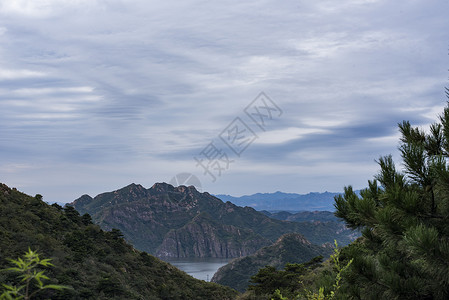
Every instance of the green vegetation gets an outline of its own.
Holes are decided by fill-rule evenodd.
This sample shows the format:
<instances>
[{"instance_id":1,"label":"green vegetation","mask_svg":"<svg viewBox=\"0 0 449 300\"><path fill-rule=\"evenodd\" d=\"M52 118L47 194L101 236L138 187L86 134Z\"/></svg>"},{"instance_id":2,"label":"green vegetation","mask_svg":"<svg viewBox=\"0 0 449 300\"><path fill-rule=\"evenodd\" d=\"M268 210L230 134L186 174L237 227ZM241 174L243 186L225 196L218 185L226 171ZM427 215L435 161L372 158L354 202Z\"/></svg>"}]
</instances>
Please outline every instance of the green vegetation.
<instances>
[{"instance_id":1,"label":"green vegetation","mask_svg":"<svg viewBox=\"0 0 449 300\"><path fill-rule=\"evenodd\" d=\"M245 297L251 299L251 298L262 299L283 298L290 299L295 298L304 288L302 281L304 275L318 267L322 260L323 256L319 256L306 263L300 264L286 264L283 270L278 270L274 267L270 266L260 269L258 273L250 278L252 285L249 285L248 292Z\"/></svg>"},{"instance_id":2,"label":"green vegetation","mask_svg":"<svg viewBox=\"0 0 449 300\"><path fill-rule=\"evenodd\" d=\"M19 273L18 278L21 285L11 285L3 284L5 291L0 295L0 299L10 300L15 299L21 299L28 300L33 298L38 293L47 289L59 290L59 291L70 288L62 285L48 284L44 284L44 280L50 280L45 274L45 271L38 271L38 267L48 267L53 266L50 262L51 259L40 259L39 254L29 248L22 258L19 257L17 260L9 259L14 266L0 271L9 271Z\"/></svg>"},{"instance_id":3,"label":"green vegetation","mask_svg":"<svg viewBox=\"0 0 449 300\"><path fill-rule=\"evenodd\" d=\"M124 241L120 230L104 231L93 224L89 215L81 215L72 207L63 208L57 204L49 205L43 202L41 196L31 197L0 183L0 269L9 267L7 258L15 257L29 248L34 249L45 257L52 258L53 268L46 270L47 281L44 285L65 285L73 288L55 292L50 289L44 289L35 295L34 299L118 299L233 299L237 293L229 288L198 280L146 253L138 251ZM16 274L9 272L0 272L0 282L12 286L16 281Z\"/></svg>"},{"instance_id":4,"label":"green vegetation","mask_svg":"<svg viewBox=\"0 0 449 300\"><path fill-rule=\"evenodd\" d=\"M283 270L279 270L272 266L267 266L259 270L257 274L251 277L251 284L247 291L237 299L244 300L281 300L296 299L319 300L326 300L337 299L336 296L341 287L342 276L350 266L352 261L343 264L340 260L340 250L336 241L334 251L329 260L322 262L323 256L318 256L305 263L299 264L286 264Z\"/></svg>"},{"instance_id":5,"label":"green vegetation","mask_svg":"<svg viewBox=\"0 0 449 300\"><path fill-rule=\"evenodd\" d=\"M116 191L100 194L93 198L86 194L73 202L73 206L82 214L89 213L95 222L106 230L117 228L122 231L126 239L132 243L136 248L161 257L167 256L176 257L237 257L255 252L259 248L269 245L274 242L282 235L288 233L297 232L302 234L314 244L332 243L335 238L340 244L345 245L352 241L353 232L345 228L343 224L323 222L318 223L304 222L289 222L272 219L249 207L239 207L229 202L225 203L219 199L207 193L200 193L193 187L174 187L165 183L157 183L147 190L140 185L132 184ZM192 247L199 241L207 241L197 247ZM210 228L214 230L201 231L201 228ZM201 218L201 226L193 226L198 223ZM227 249L221 252L216 249Z\"/></svg>"},{"instance_id":6,"label":"green vegetation","mask_svg":"<svg viewBox=\"0 0 449 300\"><path fill-rule=\"evenodd\" d=\"M347 259L353 259L353 263L343 277L342 297L361 299L449 299L449 170L448 166L449 148L449 103L437 122L431 125L427 133L405 121L398 125L402 134L400 148L404 166L403 173L397 170L391 156L381 157L378 162L381 168L380 172L359 197L353 191L351 187L346 188L344 196L336 198L337 216L341 218L352 228L362 230L362 238L342 251L342 255Z\"/></svg>"},{"instance_id":7,"label":"green vegetation","mask_svg":"<svg viewBox=\"0 0 449 300\"><path fill-rule=\"evenodd\" d=\"M306 262L313 258L318 256L322 258L331 254L332 250L327 247L322 247L312 244L300 234L286 234L279 238L277 242L267 247L262 248L252 255L236 259L219 269L212 279L213 282L228 286L242 292L246 290L250 282L251 276L261 272L265 266L266 272L275 274L277 269L288 268L287 273L290 274L294 271L292 267L288 267L290 263L297 264ZM263 283L261 289L267 289L266 283ZM284 281L283 285L289 285L290 281ZM317 263L314 260L314 265ZM280 278L284 278L282 275Z\"/></svg>"},{"instance_id":8,"label":"green vegetation","mask_svg":"<svg viewBox=\"0 0 449 300\"><path fill-rule=\"evenodd\" d=\"M335 240L335 245L334 254L331 255L331 262L332 260L334 270L336 274L331 277L335 277L335 281L333 283L331 288L327 287L328 291L326 292L324 286L320 286L317 293L306 290L306 298L309 300L331 300L336 298L337 293L341 287L341 280L343 275L351 265L354 259L349 260L344 266L340 260L340 255L341 251L338 247L338 244Z\"/></svg>"},{"instance_id":9,"label":"green vegetation","mask_svg":"<svg viewBox=\"0 0 449 300\"><path fill-rule=\"evenodd\" d=\"M336 216L344 220L348 227L361 231L362 236L354 242L340 250L336 249L330 260L321 264L301 265L288 265L281 271L269 266L262 269L252 278L253 286L238 299L311 299L315 300L336 299L449 299L449 120L449 102L438 122L431 125L428 131L412 126L407 120L399 124L401 136L399 149L402 157L404 168L402 172L397 170L391 155L379 158L380 171L373 180L368 182L368 187L360 192L360 197L350 186L345 189L345 194L335 197Z\"/></svg>"}]
</instances>

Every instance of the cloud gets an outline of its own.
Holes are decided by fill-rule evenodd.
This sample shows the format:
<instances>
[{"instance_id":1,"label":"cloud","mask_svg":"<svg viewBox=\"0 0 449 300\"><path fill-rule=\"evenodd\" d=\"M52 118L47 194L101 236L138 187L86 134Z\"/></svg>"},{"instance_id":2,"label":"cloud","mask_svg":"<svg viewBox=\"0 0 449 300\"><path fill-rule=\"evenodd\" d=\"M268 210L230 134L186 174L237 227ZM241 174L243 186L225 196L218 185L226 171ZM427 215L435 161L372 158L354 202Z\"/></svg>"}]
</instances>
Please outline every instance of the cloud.
<instances>
[{"instance_id":1,"label":"cloud","mask_svg":"<svg viewBox=\"0 0 449 300\"><path fill-rule=\"evenodd\" d=\"M0 2L0 13L5 14L11 14L28 17L37 18L46 18L58 13L67 12L80 7L88 8L99 3L99 1L94 0L90 1L82 0L37 0L33 1L21 0L11 0L9 1L4 1Z\"/></svg>"},{"instance_id":2,"label":"cloud","mask_svg":"<svg viewBox=\"0 0 449 300\"><path fill-rule=\"evenodd\" d=\"M4 69L0 70L0 80L10 80L28 78L32 78L41 77L45 76L45 73L37 71L29 70L25 69L17 70L11 70Z\"/></svg>"},{"instance_id":3,"label":"cloud","mask_svg":"<svg viewBox=\"0 0 449 300\"><path fill-rule=\"evenodd\" d=\"M236 194L279 190L303 192L338 189L352 182L362 186L376 167L374 160L381 154L396 153L397 123L405 119L423 127L432 122L445 104L444 87L447 82L447 1L433 0L427 2L351 1L320 1L314 2L282 1L208 2L191 0L150 3L146 1L60 1L50 0L28 1L0 1L0 112L0 167L0 178L13 185L43 189L34 193L48 194L54 200L72 200L87 190L100 192L107 188L114 189L133 181L133 171L138 179L149 178L154 181L168 180L178 172L195 172L209 192ZM217 137L236 116L249 124L259 137L240 157L232 156L235 161L213 185L192 158ZM284 112L265 132L250 122L243 110L262 91L266 92ZM35 165L32 172L19 168L9 167ZM225 144L216 144L233 156ZM78 181L72 188L67 176ZM60 184L68 193L53 187Z\"/></svg>"},{"instance_id":4,"label":"cloud","mask_svg":"<svg viewBox=\"0 0 449 300\"><path fill-rule=\"evenodd\" d=\"M279 130L273 130L262 133L257 141L258 144L280 144L291 141L301 139L303 136L308 135L322 134L327 132L326 130L319 128L297 128L292 127Z\"/></svg>"}]
</instances>

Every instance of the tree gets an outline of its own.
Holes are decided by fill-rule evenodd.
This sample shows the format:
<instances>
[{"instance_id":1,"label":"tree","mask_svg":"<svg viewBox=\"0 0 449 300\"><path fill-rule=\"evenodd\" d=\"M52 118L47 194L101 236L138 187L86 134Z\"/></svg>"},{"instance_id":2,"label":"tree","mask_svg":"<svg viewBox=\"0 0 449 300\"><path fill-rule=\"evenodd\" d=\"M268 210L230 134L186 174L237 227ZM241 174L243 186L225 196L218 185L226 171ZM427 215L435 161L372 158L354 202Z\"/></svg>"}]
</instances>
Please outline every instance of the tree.
<instances>
[{"instance_id":1,"label":"tree","mask_svg":"<svg viewBox=\"0 0 449 300\"><path fill-rule=\"evenodd\" d=\"M397 170L391 155L379 158L380 171L373 180L368 182L368 187L357 196L349 185L343 195L335 198L336 215L345 221L350 228L362 230L362 237L343 251L342 255L354 261L344 277L346 284L342 290L347 296L364 299L449 299L449 170L448 166L449 150L449 102L438 122L431 125L428 132L412 126L407 120L398 125L402 136L399 149L402 157L404 168L402 172Z\"/></svg>"},{"instance_id":2,"label":"tree","mask_svg":"<svg viewBox=\"0 0 449 300\"><path fill-rule=\"evenodd\" d=\"M67 217L68 218L72 221L77 223L79 222L79 218L80 214L79 213L74 207L69 205L65 205L64 208L64 212Z\"/></svg>"},{"instance_id":3,"label":"tree","mask_svg":"<svg viewBox=\"0 0 449 300\"><path fill-rule=\"evenodd\" d=\"M317 256L308 262L299 264L297 263L290 263L286 264L283 270L278 270L272 266L267 266L260 269L256 275L252 276L250 282L253 284L249 286L248 291L253 291L256 296L260 299L268 298L269 299L285 299L282 297L295 297L303 287L302 280L303 275L319 266L324 256Z\"/></svg>"},{"instance_id":4,"label":"tree","mask_svg":"<svg viewBox=\"0 0 449 300\"><path fill-rule=\"evenodd\" d=\"M122 232L119 229L113 228L112 229L109 233L109 234L113 240L119 240L119 241L123 240L124 236Z\"/></svg>"},{"instance_id":5,"label":"tree","mask_svg":"<svg viewBox=\"0 0 449 300\"><path fill-rule=\"evenodd\" d=\"M328 287L320 286L318 293L306 290L306 298L309 300L331 300L335 299L338 292L341 287L341 280L343 275L353 262L353 259L349 260L346 264L342 264L340 260L340 256L341 250L338 246L336 239L334 242L335 246L334 250L334 254L332 254L330 258L332 262L335 273L332 277L333 278L332 287Z\"/></svg>"},{"instance_id":6,"label":"tree","mask_svg":"<svg viewBox=\"0 0 449 300\"><path fill-rule=\"evenodd\" d=\"M59 291L70 288L62 285L48 284L44 284L44 280L50 280L45 274L45 271L38 271L38 267L45 267L54 266L50 263L50 259L40 259L39 254L31 249L28 250L21 259L20 257L16 260L10 258L10 262L15 266L1 271L10 271L19 273L18 278L21 278L21 285L12 285L2 284L5 291L0 295L0 299L12 300L13 299L24 299L26 300L31 299L38 293L48 289L59 290Z\"/></svg>"},{"instance_id":7,"label":"tree","mask_svg":"<svg viewBox=\"0 0 449 300\"><path fill-rule=\"evenodd\" d=\"M82 223L87 226L87 225L92 224L93 224L92 218L91 218L90 214L86 213L82 215L81 220L82 218Z\"/></svg>"}]
</instances>

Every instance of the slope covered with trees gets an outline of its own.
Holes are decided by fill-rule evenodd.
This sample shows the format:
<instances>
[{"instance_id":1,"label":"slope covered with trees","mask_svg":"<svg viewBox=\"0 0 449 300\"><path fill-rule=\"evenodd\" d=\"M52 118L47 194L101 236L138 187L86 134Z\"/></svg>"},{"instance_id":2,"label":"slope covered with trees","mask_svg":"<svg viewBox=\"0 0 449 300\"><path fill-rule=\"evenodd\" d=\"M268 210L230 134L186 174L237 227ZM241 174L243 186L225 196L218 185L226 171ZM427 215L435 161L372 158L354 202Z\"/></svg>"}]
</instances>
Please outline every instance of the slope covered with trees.
<instances>
[{"instance_id":1,"label":"slope covered with trees","mask_svg":"<svg viewBox=\"0 0 449 300\"><path fill-rule=\"evenodd\" d=\"M50 206L42 201L42 196L31 197L0 183L0 269L10 266L7 258L17 258L27 251L28 247L38 252L45 258L52 258L53 267L45 273L53 280L49 283L66 285L74 288L61 291L48 291L38 294L37 299L188 299L233 299L237 293L229 288L195 279L172 266L146 253L138 251L124 241L120 230L104 231L98 226L93 224L89 215L81 215L72 207L63 208L56 204ZM0 283L14 283L17 274L6 272L0 272Z\"/></svg>"},{"instance_id":2,"label":"slope covered with trees","mask_svg":"<svg viewBox=\"0 0 449 300\"><path fill-rule=\"evenodd\" d=\"M229 286L237 290L242 292L246 290L250 281L251 276L255 275L262 267L269 266L269 270L283 269L287 263L303 263L308 261L317 256L328 256L333 250L328 247L322 247L312 244L300 234L287 234L282 236L272 245L262 248L252 255L236 259L232 261L218 270L213 277L211 281L224 285Z\"/></svg>"}]
</instances>

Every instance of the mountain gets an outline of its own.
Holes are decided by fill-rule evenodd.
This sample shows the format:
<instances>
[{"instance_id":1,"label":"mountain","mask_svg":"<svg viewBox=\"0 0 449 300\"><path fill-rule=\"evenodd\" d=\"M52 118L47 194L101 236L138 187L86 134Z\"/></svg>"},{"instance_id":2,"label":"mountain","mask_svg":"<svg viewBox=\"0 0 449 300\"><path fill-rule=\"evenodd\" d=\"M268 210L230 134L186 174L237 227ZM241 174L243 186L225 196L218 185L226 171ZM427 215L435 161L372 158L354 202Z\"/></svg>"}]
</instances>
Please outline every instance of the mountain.
<instances>
[{"instance_id":1,"label":"mountain","mask_svg":"<svg viewBox=\"0 0 449 300\"><path fill-rule=\"evenodd\" d=\"M272 193L259 193L237 197L220 194L215 196L225 201L229 201L239 206L247 206L252 207L257 210L278 211L316 211L314 210L323 211L334 211L334 197L340 195L340 193L334 193L330 192L318 193L316 192L305 194L287 193L279 192Z\"/></svg>"},{"instance_id":2,"label":"mountain","mask_svg":"<svg viewBox=\"0 0 449 300\"><path fill-rule=\"evenodd\" d=\"M314 222L318 221L321 222L340 222L343 224L332 212L326 211L303 211L295 213L284 211L269 212L264 210L265 211L260 211L271 218L282 220L297 222L307 222L305 221Z\"/></svg>"},{"instance_id":3,"label":"mountain","mask_svg":"<svg viewBox=\"0 0 449 300\"><path fill-rule=\"evenodd\" d=\"M284 234L273 244L259 250L254 254L246 257L234 259L228 264L220 268L213 276L212 281L224 285L231 287L241 292L245 291L248 286L250 278L257 273L259 269L269 265L279 269L283 268L288 263L302 263L310 260L318 255L327 256L332 252L332 247L327 247L314 245L303 236L299 234Z\"/></svg>"},{"instance_id":4,"label":"mountain","mask_svg":"<svg viewBox=\"0 0 449 300\"><path fill-rule=\"evenodd\" d=\"M238 227L231 225L225 225L215 221L208 213L202 212L181 228L170 230L166 235L162 243L158 248L156 255L162 257L239 257L251 254L271 242L267 239L255 234L252 230ZM176 249L176 252L172 251Z\"/></svg>"},{"instance_id":5,"label":"mountain","mask_svg":"<svg viewBox=\"0 0 449 300\"><path fill-rule=\"evenodd\" d=\"M116 191L103 193L93 198L87 195L82 196L71 204L82 214L89 213L97 224L108 231L114 228L120 229L127 240L131 242L136 248L156 255L160 257L206 257L229 258L238 257L254 253L257 249L269 245L275 241L283 234L293 232L300 232L313 243L320 244L331 242L336 238L341 245L349 243L348 232L339 227L329 223L293 222L282 221L270 218L250 207L240 207L229 202L225 202L207 193L200 193L192 186L188 187L184 186L175 187L165 183L157 183L147 190L142 185L132 184Z\"/></svg>"},{"instance_id":6,"label":"mountain","mask_svg":"<svg viewBox=\"0 0 449 300\"><path fill-rule=\"evenodd\" d=\"M93 224L89 215L81 215L71 206L63 208L57 204L49 205L42 201L40 195L32 197L0 183L0 269L11 267L7 258L17 258L30 248L38 251L44 258L51 258L55 267L48 269L47 274L51 279L51 283L71 286L73 289L60 292L41 292L38 299L126 299L234 299L237 293L229 288L215 284L197 280L172 266L144 252L140 252L124 241L119 231L115 230L108 232ZM0 283L14 282L16 274L8 272L0 272Z\"/></svg>"}]
</instances>

